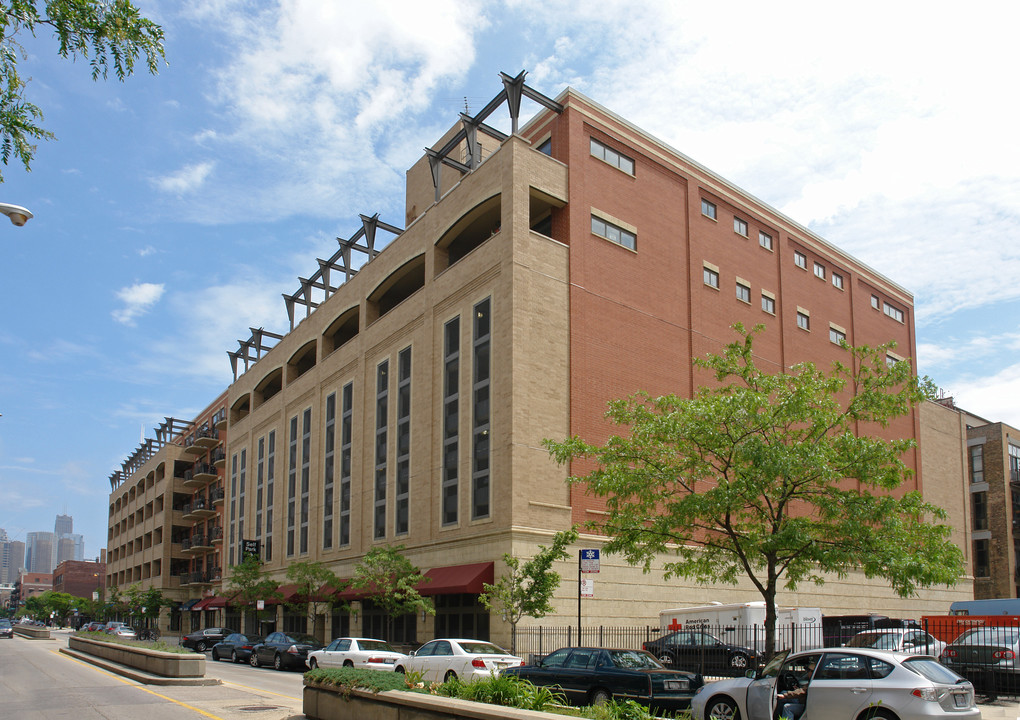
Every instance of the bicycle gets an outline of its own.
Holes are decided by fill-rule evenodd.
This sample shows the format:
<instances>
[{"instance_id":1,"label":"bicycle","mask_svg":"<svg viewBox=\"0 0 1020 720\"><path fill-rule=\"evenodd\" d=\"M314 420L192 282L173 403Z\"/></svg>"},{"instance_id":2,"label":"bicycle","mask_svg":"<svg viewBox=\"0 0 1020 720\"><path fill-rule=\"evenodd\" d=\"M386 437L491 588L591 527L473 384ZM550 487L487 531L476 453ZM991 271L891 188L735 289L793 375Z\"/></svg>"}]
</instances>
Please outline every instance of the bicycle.
<instances>
[{"instance_id":1,"label":"bicycle","mask_svg":"<svg viewBox=\"0 0 1020 720\"><path fill-rule=\"evenodd\" d=\"M156 628L147 628L137 631L137 639L144 641L158 641L160 638L160 631Z\"/></svg>"}]
</instances>

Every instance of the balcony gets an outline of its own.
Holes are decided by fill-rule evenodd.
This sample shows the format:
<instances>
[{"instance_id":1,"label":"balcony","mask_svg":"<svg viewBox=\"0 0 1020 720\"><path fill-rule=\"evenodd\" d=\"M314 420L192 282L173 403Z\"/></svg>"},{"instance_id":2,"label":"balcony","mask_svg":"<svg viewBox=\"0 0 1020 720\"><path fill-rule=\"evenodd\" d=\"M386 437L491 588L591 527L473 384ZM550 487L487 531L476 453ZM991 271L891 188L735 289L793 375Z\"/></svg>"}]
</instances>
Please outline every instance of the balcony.
<instances>
[{"instance_id":1,"label":"balcony","mask_svg":"<svg viewBox=\"0 0 1020 720\"><path fill-rule=\"evenodd\" d=\"M182 577L182 584L195 585L211 585L212 583L209 572L195 572L189 573Z\"/></svg>"},{"instance_id":2,"label":"balcony","mask_svg":"<svg viewBox=\"0 0 1020 720\"><path fill-rule=\"evenodd\" d=\"M225 494L225 490L221 486L210 490L209 494L210 502L214 507L220 505L224 502Z\"/></svg>"},{"instance_id":3,"label":"balcony","mask_svg":"<svg viewBox=\"0 0 1020 720\"><path fill-rule=\"evenodd\" d=\"M223 527L215 527L209 530L209 538L211 542L215 545L221 545L223 540Z\"/></svg>"},{"instance_id":4,"label":"balcony","mask_svg":"<svg viewBox=\"0 0 1020 720\"><path fill-rule=\"evenodd\" d=\"M187 553L191 551L192 547L192 541L190 537L181 540L180 544L180 548L182 552Z\"/></svg>"},{"instance_id":5,"label":"balcony","mask_svg":"<svg viewBox=\"0 0 1020 720\"><path fill-rule=\"evenodd\" d=\"M191 547L192 551L205 551L214 549L211 539L203 533L198 533L191 536Z\"/></svg>"},{"instance_id":6,"label":"balcony","mask_svg":"<svg viewBox=\"0 0 1020 720\"><path fill-rule=\"evenodd\" d=\"M221 469L226 466L226 453L224 448L220 447L213 450L210 457L212 463L215 468Z\"/></svg>"},{"instance_id":7,"label":"balcony","mask_svg":"<svg viewBox=\"0 0 1020 720\"><path fill-rule=\"evenodd\" d=\"M195 455L201 455L220 444L219 435L217 430L209 427L208 425L204 425L185 439L185 452Z\"/></svg>"},{"instance_id":8,"label":"balcony","mask_svg":"<svg viewBox=\"0 0 1020 720\"><path fill-rule=\"evenodd\" d=\"M218 431L227 429L228 422L227 421L227 411L225 407L212 416L211 422L212 426Z\"/></svg>"},{"instance_id":9,"label":"balcony","mask_svg":"<svg viewBox=\"0 0 1020 720\"><path fill-rule=\"evenodd\" d=\"M202 517L195 512L196 502L184 504L182 510L184 519L188 521L194 521L199 519Z\"/></svg>"},{"instance_id":10,"label":"balcony","mask_svg":"<svg viewBox=\"0 0 1020 720\"><path fill-rule=\"evenodd\" d=\"M207 462L197 463L190 471L186 471L183 482L186 487L197 488L202 488L206 486L217 479L218 475L215 467Z\"/></svg>"},{"instance_id":11,"label":"balcony","mask_svg":"<svg viewBox=\"0 0 1020 720\"><path fill-rule=\"evenodd\" d=\"M192 509L192 513L200 518L206 518L217 514L217 510L213 507L211 502L207 501L203 496L194 501Z\"/></svg>"}]
</instances>

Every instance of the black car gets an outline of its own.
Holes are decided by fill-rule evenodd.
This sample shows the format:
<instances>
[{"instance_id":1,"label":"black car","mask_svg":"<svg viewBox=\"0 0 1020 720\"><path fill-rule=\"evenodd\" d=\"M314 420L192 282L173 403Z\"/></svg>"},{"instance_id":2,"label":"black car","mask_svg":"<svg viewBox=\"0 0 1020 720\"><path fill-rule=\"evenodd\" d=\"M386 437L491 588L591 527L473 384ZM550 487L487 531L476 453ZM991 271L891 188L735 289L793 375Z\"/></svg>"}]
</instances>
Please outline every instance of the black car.
<instances>
[{"instance_id":1,"label":"black car","mask_svg":"<svg viewBox=\"0 0 1020 720\"><path fill-rule=\"evenodd\" d=\"M249 662L253 647L264 641L264 637L237 633L233 633L214 645L211 652L212 660L217 661L228 658L235 663L244 662Z\"/></svg>"},{"instance_id":2,"label":"black car","mask_svg":"<svg viewBox=\"0 0 1020 720\"><path fill-rule=\"evenodd\" d=\"M203 630L191 633L182 637L180 643L183 647L191 648L200 653L204 653L206 649L224 640L227 636L239 632L234 629L218 627L211 627Z\"/></svg>"},{"instance_id":3,"label":"black car","mask_svg":"<svg viewBox=\"0 0 1020 720\"><path fill-rule=\"evenodd\" d=\"M682 630L670 633L655 640L643 643L643 649L653 654L667 667L695 671L708 675L742 675L749 669L756 669L761 663L761 655L751 648L738 645L729 644L709 633L697 630Z\"/></svg>"},{"instance_id":4,"label":"black car","mask_svg":"<svg viewBox=\"0 0 1020 720\"><path fill-rule=\"evenodd\" d=\"M564 695L573 704L602 704L610 699L635 701L657 710L673 710L689 708L692 695L704 684L701 675L664 668L650 653L636 650L581 647L569 647L556 650L534 664L508 668L500 672L500 677L514 677L530 681L533 685L548 687Z\"/></svg>"},{"instance_id":5,"label":"black car","mask_svg":"<svg viewBox=\"0 0 1020 720\"><path fill-rule=\"evenodd\" d=\"M306 662L309 651L323 649L323 644L313 636L305 634L274 632L267 636L263 642L255 645L251 652L250 663L254 668L263 665L270 665L279 670L290 668L306 669Z\"/></svg>"},{"instance_id":6,"label":"black car","mask_svg":"<svg viewBox=\"0 0 1020 720\"><path fill-rule=\"evenodd\" d=\"M13 626L9 620L5 618L0 618L0 637L4 637L13 638Z\"/></svg>"}]
</instances>

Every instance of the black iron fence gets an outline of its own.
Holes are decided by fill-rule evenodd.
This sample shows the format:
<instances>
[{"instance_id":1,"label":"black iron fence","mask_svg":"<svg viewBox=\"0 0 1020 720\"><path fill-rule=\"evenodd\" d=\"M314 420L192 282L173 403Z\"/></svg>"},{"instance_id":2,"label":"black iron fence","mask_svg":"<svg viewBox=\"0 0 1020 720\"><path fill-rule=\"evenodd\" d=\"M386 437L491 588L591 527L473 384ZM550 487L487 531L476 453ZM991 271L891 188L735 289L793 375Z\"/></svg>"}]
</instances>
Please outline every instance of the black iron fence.
<instances>
[{"instance_id":1,"label":"black iron fence","mask_svg":"<svg viewBox=\"0 0 1020 720\"><path fill-rule=\"evenodd\" d=\"M1013 616L942 616L922 618L921 622L899 621L889 627L867 628L829 623L806 625L778 624L774 650L805 650L859 643L881 649L936 656L945 665L973 683L978 694L988 696L1006 695L1020 696L1020 618ZM763 626L706 625L697 627L689 626L663 634L657 626L616 627L605 626L569 627L526 627L517 629L515 651L529 663L561 647L584 646L649 650L668 667L696 672L708 677L735 676L762 665L768 660ZM870 630L868 643L853 637Z\"/></svg>"}]
</instances>

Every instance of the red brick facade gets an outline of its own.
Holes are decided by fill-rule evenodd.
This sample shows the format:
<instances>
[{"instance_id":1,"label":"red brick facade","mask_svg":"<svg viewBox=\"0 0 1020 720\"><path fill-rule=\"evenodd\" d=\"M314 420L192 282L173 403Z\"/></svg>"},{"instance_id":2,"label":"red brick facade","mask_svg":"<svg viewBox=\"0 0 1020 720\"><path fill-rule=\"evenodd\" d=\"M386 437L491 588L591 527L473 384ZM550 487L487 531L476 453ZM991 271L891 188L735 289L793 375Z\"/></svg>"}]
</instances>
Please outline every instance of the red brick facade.
<instances>
[{"instance_id":1,"label":"red brick facade","mask_svg":"<svg viewBox=\"0 0 1020 720\"><path fill-rule=\"evenodd\" d=\"M606 438L608 429L602 418L607 401L643 390L655 395L675 392L689 397L698 383L690 360L716 351L736 337L730 328L736 322L766 325L755 346L761 367L775 369L810 359L822 368L847 357L846 351L830 340L830 325L852 345L876 345L895 339L899 356L914 358L913 296L799 225L587 100L568 93L564 113L534 124L526 133L536 144L551 134L551 155L568 165L570 201L554 218L553 235L570 245L570 433L595 441ZM593 234L591 215L614 218L635 229L636 251ZM591 155L591 138L634 161L633 174ZM577 486L570 492L574 521L587 521L586 512L602 506ZM915 437L919 435L919 416L915 413L883 431L890 437ZM717 289L703 281L706 266L718 273ZM774 299L774 315L762 310L763 293ZM715 219L702 214L703 199L715 205ZM903 322L885 313L885 303L902 312ZM809 330L798 327L798 311L808 316ZM737 297L737 282L749 289L747 301ZM920 488L919 476L906 482L905 490ZM918 458L913 454L905 461L916 472ZM760 232L771 238L771 249L762 246ZM803 268L794 262L797 252L803 259Z\"/></svg>"}]
</instances>

